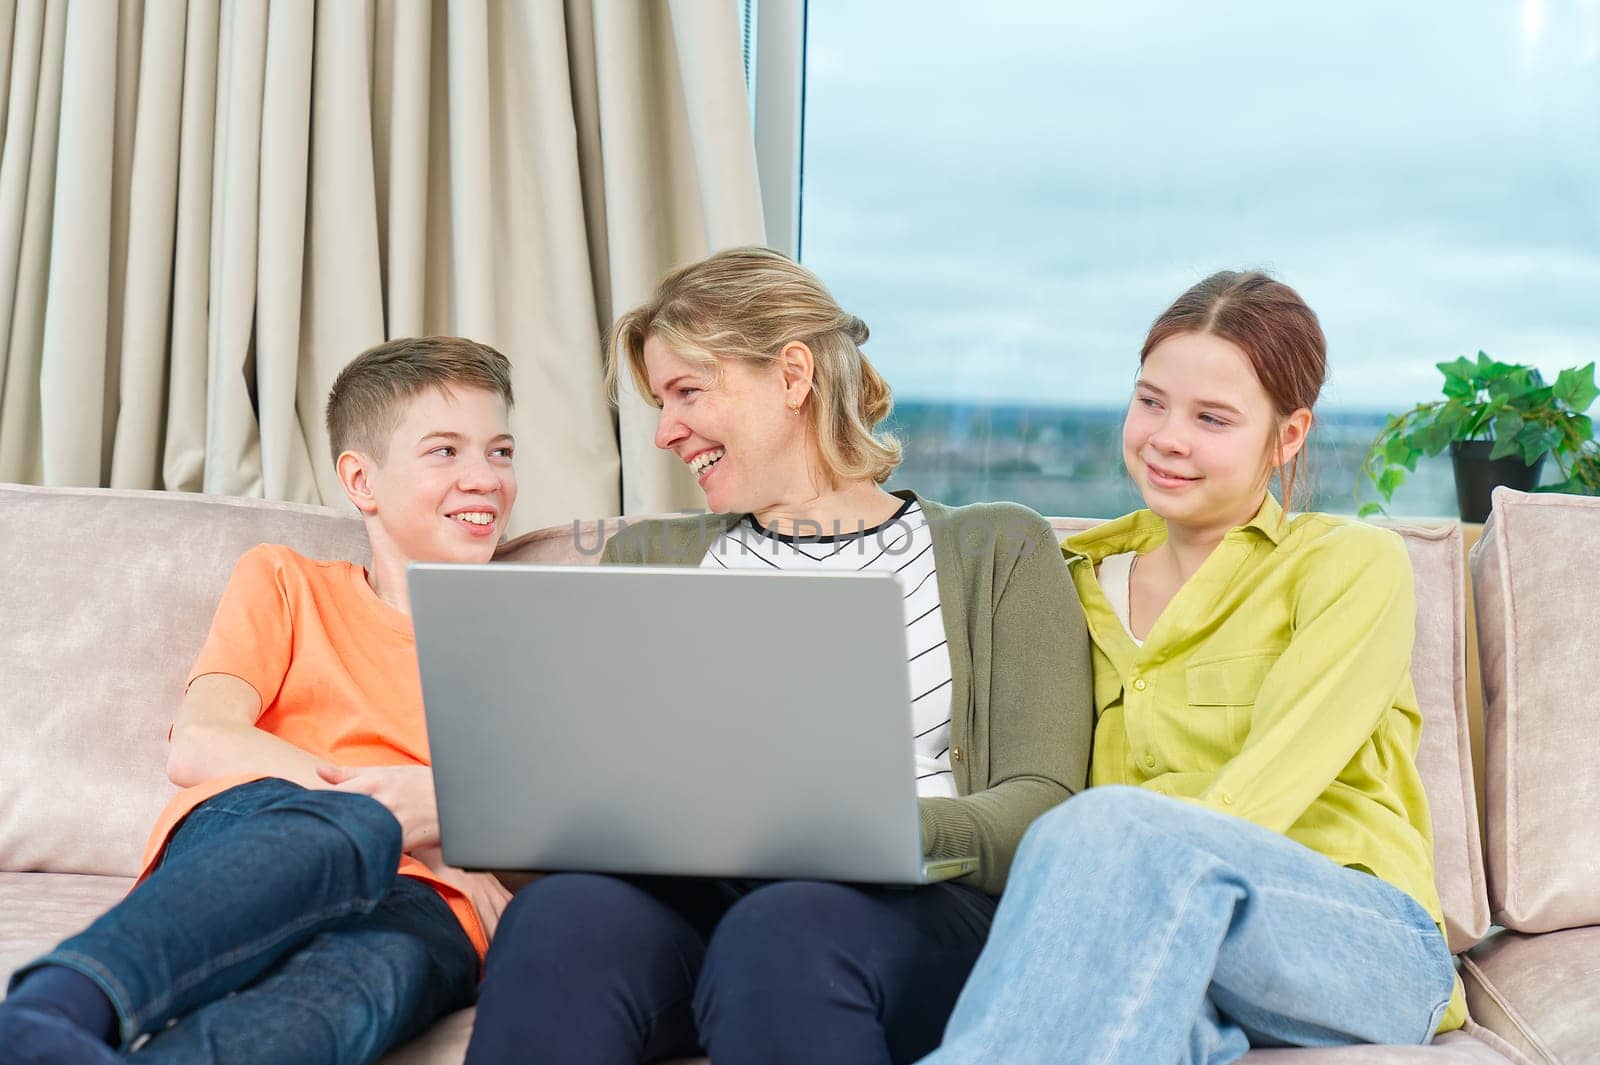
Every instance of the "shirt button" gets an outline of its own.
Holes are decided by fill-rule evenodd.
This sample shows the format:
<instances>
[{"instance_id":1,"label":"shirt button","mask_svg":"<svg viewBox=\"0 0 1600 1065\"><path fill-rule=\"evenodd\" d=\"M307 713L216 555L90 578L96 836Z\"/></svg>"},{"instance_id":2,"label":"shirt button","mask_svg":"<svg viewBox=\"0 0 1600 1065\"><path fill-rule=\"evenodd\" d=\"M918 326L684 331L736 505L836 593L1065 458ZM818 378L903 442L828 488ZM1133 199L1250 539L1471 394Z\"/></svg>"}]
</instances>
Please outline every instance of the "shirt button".
<instances>
[{"instance_id":1,"label":"shirt button","mask_svg":"<svg viewBox=\"0 0 1600 1065\"><path fill-rule=\"evenodd\" d=\"M962 761L963 755L961 749L958 747L953 747L951 753L952 760L958 763Z\"/></svg>"},{"instance_id":2,"label":"shirt button","mask_svg":"<svg viewBox=\"0 0 1600 1065\"><path fill-rule=\"evenodd\" d=\"M1223 793L1220 798L1223 805L1232 805L1234 801L1233 796L1227 793Z\"/></svg>"},{"instance_id":3,"label":"shirt button","mask_svg":"<svg viewBox=\"0 0 1600 1065\"><path fill-rule=\"evenodd\" d=\"M1149 753L1147 752L1144 757L1144 763L1147 768L1154 768L1156 765L1156 759L1153 753Z\"/></svg>"},{"instance_id":4,"label":"shirt button","mask_svg":"<svg viewBox=\"0 0 1600 1065\"><path fill-rule=\"evenodd\" d=\"M1133 683L1134 690L1141 692L1145 691L1148 685L1144 678L1138 678Z\"/></svg>"}]
</instances>

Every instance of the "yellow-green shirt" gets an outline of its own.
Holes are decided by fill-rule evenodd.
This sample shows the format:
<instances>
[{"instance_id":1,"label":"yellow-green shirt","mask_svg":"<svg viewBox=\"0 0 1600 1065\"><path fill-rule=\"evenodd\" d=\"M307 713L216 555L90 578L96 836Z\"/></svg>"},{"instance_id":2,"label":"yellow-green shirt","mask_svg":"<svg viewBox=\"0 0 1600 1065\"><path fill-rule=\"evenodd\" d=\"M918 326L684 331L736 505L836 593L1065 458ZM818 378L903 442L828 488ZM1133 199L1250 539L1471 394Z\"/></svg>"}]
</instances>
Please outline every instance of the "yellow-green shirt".
<instances>
[{"instance_id":1,"label":"yellow-green shirt","mask_svg":"<svg viewBox=\"0 0 1600 1065\"><path fill-rule=\"evenodd\" d=\"M1103 558L1126 552L1147 553L1167 539L1164 520L1143 510L1071 537L1063 545L1092 636L1096 716L1090 785L1119 784L1145 787L1240 817L1287 836L1343 865L1363 868L1412 895L1442 927L1442 911L1434 881L1431 824L1427 800L1415 762L1422 720L1410 675L1416 599L1408 555L1398 534L1349 519L1313 513L1286 520L1270 492L1252 522L1231 530L1167 605L1140 645L1117 618L1094 572ZM1466 1016L1459 980L1439 1031L1458 1028Z\"/></svg>"}]
</instances>

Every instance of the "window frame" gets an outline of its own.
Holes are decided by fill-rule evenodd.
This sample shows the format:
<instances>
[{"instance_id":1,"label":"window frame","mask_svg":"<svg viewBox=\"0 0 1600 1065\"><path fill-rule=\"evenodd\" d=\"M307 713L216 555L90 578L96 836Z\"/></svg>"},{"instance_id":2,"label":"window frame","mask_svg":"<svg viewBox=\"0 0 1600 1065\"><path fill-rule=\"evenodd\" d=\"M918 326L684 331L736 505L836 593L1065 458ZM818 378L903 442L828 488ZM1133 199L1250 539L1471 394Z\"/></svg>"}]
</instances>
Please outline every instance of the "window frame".
<instances>
[{"instance_id":1,"label":"window frame","mask_svg":"<svg viewBox=\"0 0 1600 1065\"><path fill-rule=\"evenodd\" d=\"M767 245L796 259L800 259L803 164L806 37L808 0L746 0L743 15L747 30L754 24L755 50L753 70L746 70L752 99L753 131Z\"/></svg>"}]
</instances>

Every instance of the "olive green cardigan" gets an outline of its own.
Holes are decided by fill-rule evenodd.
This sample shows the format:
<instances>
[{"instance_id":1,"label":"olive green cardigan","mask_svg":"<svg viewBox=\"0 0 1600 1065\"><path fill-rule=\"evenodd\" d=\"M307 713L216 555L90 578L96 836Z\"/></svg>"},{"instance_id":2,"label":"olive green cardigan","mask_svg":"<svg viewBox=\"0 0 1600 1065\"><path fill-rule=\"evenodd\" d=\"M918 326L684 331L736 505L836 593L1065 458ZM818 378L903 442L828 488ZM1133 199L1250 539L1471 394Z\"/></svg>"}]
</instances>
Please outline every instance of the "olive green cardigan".
<instances>
[{"instance_id":1,"label":"olive green cardigan","mask_svg":"<svg viewBox=\"0 0 1600 1065\"><path fill-rule=\"evenodd\" d=\"M958 796L920 799L922 850L929 857L979 856L982 865L969 881L989 894L1000 894L1022 835L1037 816L1085 787L1093 724L1092 673L1086 621L1051 526L1029 508L1005 502L953 507L919 499L929 524L952 672L951 764ZM712 543L743 517L725 514L645 521L625 526L605 547L604 563L699 566Z\"/></svg>"}]
</instances>

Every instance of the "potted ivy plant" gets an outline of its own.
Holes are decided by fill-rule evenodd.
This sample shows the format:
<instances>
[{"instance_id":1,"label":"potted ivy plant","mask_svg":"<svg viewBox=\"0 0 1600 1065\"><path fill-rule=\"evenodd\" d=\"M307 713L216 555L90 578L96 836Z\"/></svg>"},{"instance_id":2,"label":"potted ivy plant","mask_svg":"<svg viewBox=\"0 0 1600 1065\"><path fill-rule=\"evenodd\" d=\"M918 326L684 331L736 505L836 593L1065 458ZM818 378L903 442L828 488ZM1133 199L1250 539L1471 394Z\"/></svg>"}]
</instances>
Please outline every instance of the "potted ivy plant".
<instances>
[{"instance_id":1,"label":"potted ivy plant","mask_svg":"<svg viewBox=\"0 0 1600 1065\"><path fill-rule=\"evenodd\" d=\"M1600 447L1594 439L1592 421L1586 412L1600 394L1595 382L1595 363L1561 371L1554 384L1546 384L1538 368L1499 362L1480 351L1475 359L1464 357L1436 364L1444 378L1441 399L1426 402L1390 417L1365 456L1361 470L1383 501L1363 504L1361 516L1380 512L1421 458L1451 451L1461 520L1481 523L1488 518L1491 488L1502 483L1518 488L1600 496ZM1559 483L1537 486L1544 457L1552 456L1560 473Z\"/></svg>"}]
</instances>

